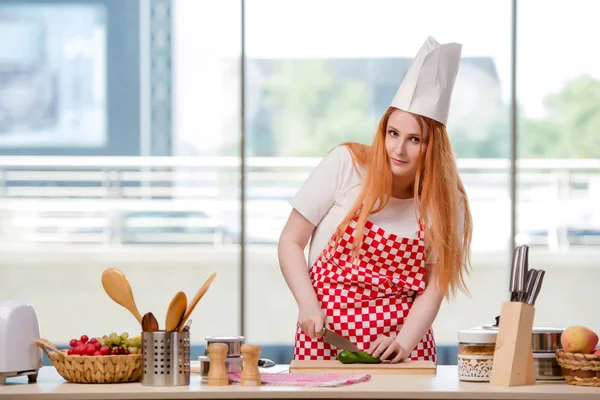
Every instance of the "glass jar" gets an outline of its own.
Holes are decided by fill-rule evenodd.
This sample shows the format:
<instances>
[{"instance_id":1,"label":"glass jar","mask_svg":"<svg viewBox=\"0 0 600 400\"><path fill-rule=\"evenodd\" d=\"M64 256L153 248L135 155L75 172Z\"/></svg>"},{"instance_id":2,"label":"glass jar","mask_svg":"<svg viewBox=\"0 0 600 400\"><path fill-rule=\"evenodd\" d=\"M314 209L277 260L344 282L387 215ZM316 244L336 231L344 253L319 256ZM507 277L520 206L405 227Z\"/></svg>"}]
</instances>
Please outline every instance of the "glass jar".
<instances>
[{"instance_id":1,"label":"glass jar","mask_svg":"<svg viewBox=\"0 0 600 400\"><path fill-rule=\"evenodd\" d=\"M471 328L473 329L459 331L458 336L458 376L461 381L489 382L493 363L497 333L497 328Z\"/></svg>"}]
</instances>

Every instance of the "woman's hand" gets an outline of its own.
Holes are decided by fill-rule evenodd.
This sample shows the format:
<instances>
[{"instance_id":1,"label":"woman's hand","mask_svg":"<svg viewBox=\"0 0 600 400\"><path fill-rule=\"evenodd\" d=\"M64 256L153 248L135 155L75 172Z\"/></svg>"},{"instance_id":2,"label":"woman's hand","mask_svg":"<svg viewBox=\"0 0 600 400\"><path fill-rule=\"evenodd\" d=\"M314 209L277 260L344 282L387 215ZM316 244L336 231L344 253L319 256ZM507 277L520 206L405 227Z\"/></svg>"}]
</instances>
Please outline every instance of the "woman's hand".
<instances>
[{"instance_id":1,"label":"woman's hand","mask_svg":"<svg viewBox=\"0 0 600 400\"><path fill-rule=\"evenodd\" d=\"M385 335L380 335L376 340L372 342L367 352L375 358L379 357L383 361L388 361L388 359L390 363L396 363L404 360L408 356L400 345L397 341Z\"/></svg>"},{"instance_id":2,"label":"woman's hand","mask_svg":"<svg viewBox=\"0 0 600 400\"><path fill-rule=\"evenodd\" d=\"M323 328L326 327L326 315L318 304L299 308L298 324L304 333L311 338L320 338L323 334Z\"/></svg>"}]
</instances>

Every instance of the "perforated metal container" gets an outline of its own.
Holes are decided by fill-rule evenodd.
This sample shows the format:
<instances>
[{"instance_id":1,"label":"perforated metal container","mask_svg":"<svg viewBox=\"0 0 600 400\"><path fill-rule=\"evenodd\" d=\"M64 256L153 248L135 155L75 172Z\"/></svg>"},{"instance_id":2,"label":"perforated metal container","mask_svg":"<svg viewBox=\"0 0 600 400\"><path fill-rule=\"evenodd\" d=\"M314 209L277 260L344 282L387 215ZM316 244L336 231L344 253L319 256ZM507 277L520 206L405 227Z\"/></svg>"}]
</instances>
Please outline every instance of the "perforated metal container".
<instances>
[{"instance_id":1,"label":"perforated metal container","mask_svg":"<svg viewBox=\"0 0 600 400\"><path fill-rule=\"evenodd\" d=\"M141 383L145 386L184 386L190 384L190 348L189 329L182 332L167 332L163 331L155 332L142 332L142 351L143 371Z\"/></svg>"}]
</instances>

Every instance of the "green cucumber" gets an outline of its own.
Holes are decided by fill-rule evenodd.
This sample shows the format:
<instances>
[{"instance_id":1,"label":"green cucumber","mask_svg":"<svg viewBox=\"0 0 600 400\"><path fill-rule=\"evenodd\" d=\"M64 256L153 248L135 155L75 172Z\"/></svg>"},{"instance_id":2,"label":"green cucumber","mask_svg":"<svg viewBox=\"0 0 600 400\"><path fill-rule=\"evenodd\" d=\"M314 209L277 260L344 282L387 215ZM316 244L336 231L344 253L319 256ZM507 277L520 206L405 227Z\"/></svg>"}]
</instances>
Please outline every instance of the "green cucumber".
<instances>
[{"instance_id":1,"label":"green cucumber","mask_svg":"<svg viewBox=\"0 0 600 400\"><path fill-rule=\"evenodd\" d=\"M347 350L344 350L338 354L338 359L341 363L346 364L361 363L370 364L374 364L381 363L381 360L372 356L365 352L351 352Z\"/></svg>"}]
</instances>

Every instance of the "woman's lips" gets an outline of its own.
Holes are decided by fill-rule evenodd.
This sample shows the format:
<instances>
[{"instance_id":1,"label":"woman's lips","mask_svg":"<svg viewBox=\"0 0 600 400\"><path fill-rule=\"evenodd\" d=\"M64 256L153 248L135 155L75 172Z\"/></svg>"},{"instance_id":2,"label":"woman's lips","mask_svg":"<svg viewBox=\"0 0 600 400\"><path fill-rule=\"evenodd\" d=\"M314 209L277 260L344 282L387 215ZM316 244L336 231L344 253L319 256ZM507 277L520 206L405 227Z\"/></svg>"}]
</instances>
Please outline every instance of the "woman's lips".
<instances>
[{"instance_id":1,"label":"woman's lips","mask_svg":"<svg viewBox=\"0 0 600 400\"><path fill-rule=\"evenodd\" d=\"M391 158L391 159L394 164L401 165L402 165L407 163L404 161L393 158Z\"/></svg>"}]
</instances>

